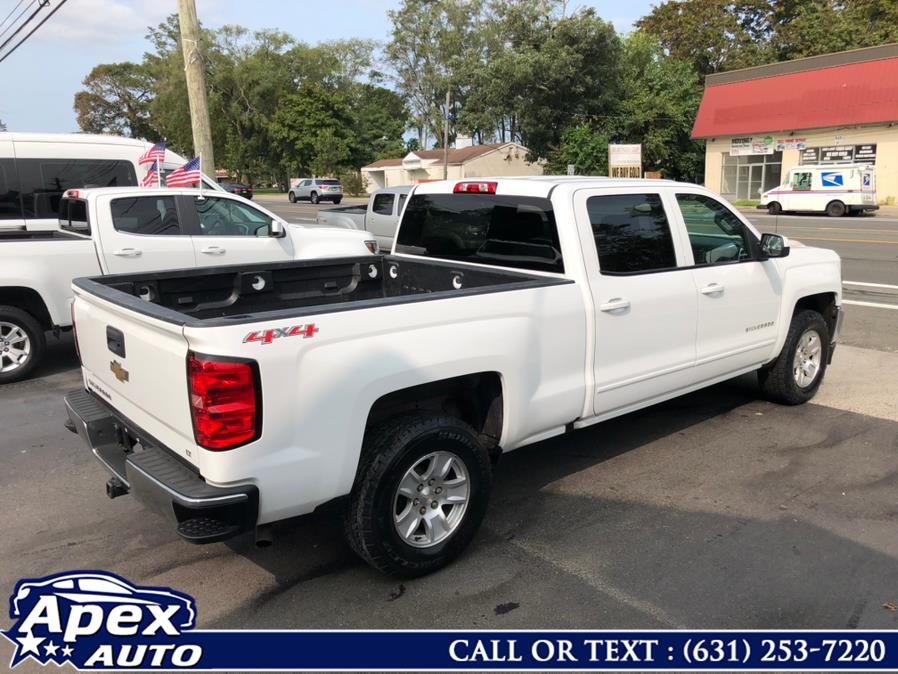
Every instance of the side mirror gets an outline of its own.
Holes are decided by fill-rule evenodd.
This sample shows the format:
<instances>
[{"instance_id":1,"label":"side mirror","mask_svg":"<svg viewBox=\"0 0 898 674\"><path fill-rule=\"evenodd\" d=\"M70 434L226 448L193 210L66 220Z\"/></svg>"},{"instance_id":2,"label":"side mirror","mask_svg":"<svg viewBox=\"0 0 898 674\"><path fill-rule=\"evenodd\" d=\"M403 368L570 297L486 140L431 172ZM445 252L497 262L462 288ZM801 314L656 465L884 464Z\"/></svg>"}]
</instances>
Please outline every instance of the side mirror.
<instances>
[{"instance_id":1,"label":"side mirror","mask_svg":"<svg viewBox=\"0 0 898 674\"><path fill-rule=\"evenodd\" d=\"M286 229L283 223L280 220L274 219L271 222L269 229L269 236L275 238L283 238L286 234Z\"/></svg>"},{"instance_id":2,"label":"side mirror","mask_svg":"<svg viewBox=\"0 0 898 674\"><path fill-rule=\"evenodd\" d=\"M790 249L785 238L781 235L769 233L764 233L761 238L760 245L762 255L762 259L775 258L781 258L789 255Z\"/></svg>"}]
</instances>

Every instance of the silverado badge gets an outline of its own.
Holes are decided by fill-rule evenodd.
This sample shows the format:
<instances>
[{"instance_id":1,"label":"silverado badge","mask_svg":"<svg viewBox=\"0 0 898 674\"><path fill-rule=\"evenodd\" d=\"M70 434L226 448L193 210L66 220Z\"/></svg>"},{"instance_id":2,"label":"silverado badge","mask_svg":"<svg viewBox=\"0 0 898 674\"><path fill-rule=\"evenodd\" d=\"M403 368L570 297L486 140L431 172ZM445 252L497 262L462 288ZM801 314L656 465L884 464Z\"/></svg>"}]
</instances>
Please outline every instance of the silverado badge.
<instances>
[{"instance_id":1,"label":"silverado badge","mask_svg":"<svg viewBox=\"0 0 898 674\"><path fill-rule=\"evenodd\" d=\"M122 366L118 361L114 360L110 362L110 370L114 375L119 382L125 382L129 381L129 372L125 369Z\"/></svg>"}]
</instances>

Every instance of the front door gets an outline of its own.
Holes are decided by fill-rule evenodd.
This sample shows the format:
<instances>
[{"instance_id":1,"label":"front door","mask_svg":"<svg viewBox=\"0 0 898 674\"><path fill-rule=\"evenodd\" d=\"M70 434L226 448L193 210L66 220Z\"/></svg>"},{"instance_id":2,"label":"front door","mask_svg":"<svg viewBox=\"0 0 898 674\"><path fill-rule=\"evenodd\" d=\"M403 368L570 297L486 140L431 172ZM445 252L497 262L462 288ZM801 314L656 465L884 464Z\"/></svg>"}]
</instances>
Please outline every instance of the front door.
<instances>
[{"instance_id":1,"label":"front door","mask_svg":"<svg viewBox=\"0 0 898 674\"><path fill-rule=\"evenodd\" d=\"M294 259L293 239L289 235L278 238L269 236L272 216L236 198L208 195L201 198L197 196L182 197L186 218L196 218L193 240L196 263L199 267L286 261Z\"/></svg>"},{"instance_id":2,"label":"front door","mask_svg":"<svg viewBox=\"0 0 898 674\"><path fill-rule=\"evenodd\" d=\"M104 196L100 200L97 231L92 234L100 239L105 273L111 274L194 267L195 263L193 247L190 237L182 226L173 196L150 195L146 196L113 198ZM105 222L107 212L111 215L111 222ZM110 200L108 209L104 206L106 199Z\"/></svg>"},{"instance_id":3,"label":"front door","mask_svg":"<svg viewBox=\"0 0 898 674\"><path fill-rule=\"evenodd\" d=\"M754 234L737 215L721 202L705 194L677 192L676 196L679 212L687 232L694 264L692 273L698 304L698 317L696 337L696 382L706 381L746 368L760 365L769 355L778 333L777 323L782 293L780 281L771 261L760 261L758 242Z\"/></svg>"},{"instance_id":4,"label":"front door","mask_svg":"<svg viewBox=\"0 0 898 674\"><path fill-rule=\"evenodd\" d=\"M611 195L601 190L579 190L575 199L577 217L590 223L594 244L583 242L595 312L595 348L594 357L595 393L594 412L599 415L642 404L688 386L692 382L695 348L696 294L690 272L685 266L684 252L672 230L662 194L636 188Z\"/></svg>"}]
</instances>

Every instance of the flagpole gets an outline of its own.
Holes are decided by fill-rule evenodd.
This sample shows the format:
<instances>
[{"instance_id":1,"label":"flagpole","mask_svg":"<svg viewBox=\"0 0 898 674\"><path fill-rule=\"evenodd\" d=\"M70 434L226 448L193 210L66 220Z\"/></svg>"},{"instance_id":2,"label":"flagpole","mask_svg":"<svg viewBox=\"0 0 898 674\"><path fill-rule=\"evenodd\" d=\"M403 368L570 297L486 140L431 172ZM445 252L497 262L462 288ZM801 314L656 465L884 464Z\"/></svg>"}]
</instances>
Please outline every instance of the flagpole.
<instances>
[{"instance_id":1,"label":"flagpole","mask_svg":"<svg viewBox=\"0 0 898 674\"><path fill-rule=\"evenodd\" d=\"M204 199L203 192L203 186L202 173L203 167L202 156L202 152L198 153L199 163L199 198L200 200Z\"/></svg>"},{"instance_id":2,"label":"flagpole","mask_svg":"<svg viewBox=\"0 0 898 674\"><path fill-rule=\"evenodd\" d=\"M161 181L161 166L157 159L156 163L157 173L157 187L161 189L162 186Z\"/></svg>"}]
</instances>

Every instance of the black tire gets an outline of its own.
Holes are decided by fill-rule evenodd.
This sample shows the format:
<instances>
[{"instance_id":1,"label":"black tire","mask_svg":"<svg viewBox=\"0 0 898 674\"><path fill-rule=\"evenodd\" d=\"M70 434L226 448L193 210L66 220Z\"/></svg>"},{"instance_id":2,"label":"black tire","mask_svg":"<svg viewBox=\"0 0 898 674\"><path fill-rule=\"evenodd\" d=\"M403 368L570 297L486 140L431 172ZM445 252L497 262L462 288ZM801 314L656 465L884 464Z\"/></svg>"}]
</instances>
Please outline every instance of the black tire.
<instances>
[{"instance_id":1,"label":"black tire","mask_svg":"<svg viewBox=\"0 0 898 674\"><path fill-rule=\"evenodd\" d=\"M827 216L832 217L842 217L846 212L846 207L844 203L840 201L836 200L829 203L826 208L826 212Z\"/></svg>"},{"instance_id":2,"label":"black tire","mask_svg":"<svg viewBox=\"0 0 898 674\"><path fill-rule=\"evenodd\" d=\"M782 213L782 208L780 202L770 202L767 207L769 215L778 215Z\"/></svg>"},{"instance_id":3,"label":"black tire","mask_svg":"<svg viewBox=\"0 0 898 674\"><path fill-rule=\"evenodd\" d=\"M314 204L318 204L319 202L319 197L317 193L315 192L311 192L310 199L311 203Z\"/></svg>"},{"instance_id":4,"label":"black tire","mask_svg":"<svg viewBox=\"0 0 898 674\"><path fill-rule=\"evenodd\" d=\"M345 518L345 534L352 549L369 564L383 573L410 578L433 572L449 563L464 550L476 534L487 508L492 482L490 455L480 442L475 430L457 418L433 413L414 413L396 417L380 425L366 434L360 464ZM466 507L456 529L445 539L429 547L414 547L401 538L394 525L393 518L396 490L408 470L429 453L442 450L450 451L463 462L470 483Z\"/></svg>"},{"instance_id":5,"label":"black tire","mask_svg":"<svg viewBox=\"0 0 898 674\"><path fill-rule=\"evenodd\" d=\"M297 199L296 198L295 193L291 190L288 194L288 199L290 203L295 203Z\"/></svg>"},{"instance_id":6,"label":"black tire","mask_svg":"<svg viewBox=\"0 0 898 674\"><path fill-rule=\"evenodd\" d=\"M30 345L30 353L23 362L13 369L6 372L0 371L0 384L5 384L21 380L29 376L35 367L43 358L46 346L45 332L36 319L30 314L18 308L10 306L0 306L0 323L10 324L20 329L27 335ZM8 333L8 330L0 330L0 353L14 345L3 340L2 335ZM0 370L12 364L5 358L0 360Z\"/></svg>"},{"instance_id":7,"label":"black tire","mask_svg":"<svg viewBox=\"0 0 898 674\"><path fill-rule=\"evenodd\" d=\"M803 310L793 316L784 346L777 359L758 371L759 384L767 400L781 404L792 405L802 404L813 398L820 386L825 376L830 347L830 339L828 325L821 314L812 310ZM804 387L799 386L793 371L793 363L800 338L811 330L815 330L818 334L821 344L818 369L815 379L808 385Z\"/></svg>"},{"instance_id":8,"label":"black tire","mask_svg":"<svg viewBox=\"0 0 898 674\"><path fill-rule=\"evenodd\" d=\"M339 205L341 203L342 199L343 198L336 198L332 201L335 205Z\"/></svg>"}]
</instances>

